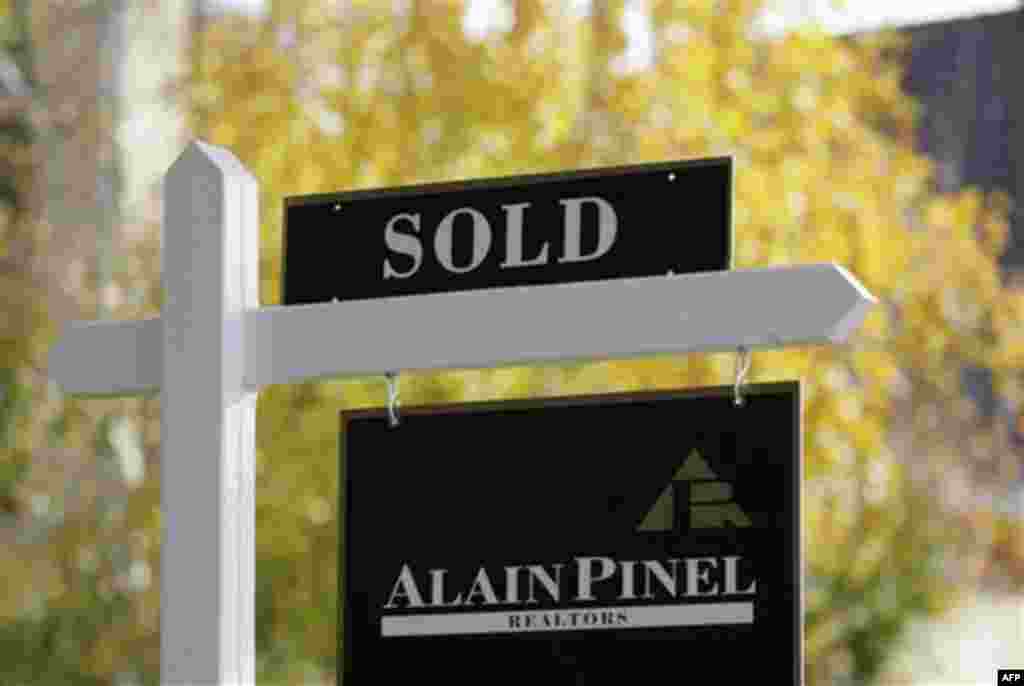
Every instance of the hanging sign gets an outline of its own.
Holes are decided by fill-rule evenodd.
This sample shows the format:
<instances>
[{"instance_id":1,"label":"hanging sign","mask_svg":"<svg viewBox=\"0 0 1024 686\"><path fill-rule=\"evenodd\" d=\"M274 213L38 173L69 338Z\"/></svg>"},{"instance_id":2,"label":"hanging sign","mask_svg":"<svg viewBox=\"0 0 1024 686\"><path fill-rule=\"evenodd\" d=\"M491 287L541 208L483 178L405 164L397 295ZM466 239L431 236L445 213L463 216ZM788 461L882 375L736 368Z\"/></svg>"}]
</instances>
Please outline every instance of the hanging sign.
<instances>
[{"instance_id":1,"label":"hanging sign","mask_svg":"<svg viewBox=\"0 0 1024 686\"><path fill-rule=\"evenodd\" d=\"M289 305L444 292L725 270L731 268L731 158L713 158L570 172L293 197L285 202L283 304Z\"/></svg>"},{"instance_id":2,"label":"hanging sign","mask_svg":"<svg viewBox=\"0 0 1024 686\"><path fill-rule=\"evenodd\" d=\"M730 684L756 674L759 683L801 683L800 406L798 382L749 385L742 408L734 406L732 387L401 409L400 426L392 429L385 409L342 413L341 465L344 530L339 559L340 671L347 686L387 683L541 683L626 684L663 674L705 683L707 674L728 673Z\"/></svg>"}]
</instances>

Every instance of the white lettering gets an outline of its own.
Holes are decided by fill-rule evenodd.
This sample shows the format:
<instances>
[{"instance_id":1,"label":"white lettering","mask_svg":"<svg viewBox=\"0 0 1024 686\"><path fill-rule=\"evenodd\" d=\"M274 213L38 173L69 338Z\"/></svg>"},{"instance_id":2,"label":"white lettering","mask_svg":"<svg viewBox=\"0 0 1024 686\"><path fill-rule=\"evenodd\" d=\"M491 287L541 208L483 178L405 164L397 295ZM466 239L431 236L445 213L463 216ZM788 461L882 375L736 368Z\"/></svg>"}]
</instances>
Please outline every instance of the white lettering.
<instances>
[{"instance_id":1,"label":"white lettering","mask_svg":"<svg viewBox=\"0 0 1024 686\"><path fill-rule=\"evenodd\" d=\"M477 210L471 207L463 207L452 211L445 216L440 223L435 238L435 251L440 262L449 272L461 274L471 272L481 264L490 249L492 237L491 228L485 216ZM459 268L454 264L453 255L453 238L454 220L461 214L467 214L472 218L473 238L473 250L469 264Z\"/></svg>"},{"instance_id":2,"label":"white lettering","mask_svg":"<svg viewBox=\"0 0 1024 686\"><path fill-rule=\"evenodd\" d=\"M531 266L546 264L548 260L548 242L544 243L537 257L527 260L523 260L523 239L524 211L531 203L520 203L502 206L506 214L506 254L505 261L501 263L501 268Z\"/></svg>"},{"instance_id":3,"label":"white lettering","mask_svg":"<svg viewBox=\"0 0 1024 686\"><path fill-rule=\"evenodd\" d=\"M582 600L593 600L592 587L593 582L606 580L612 576L615 570L615 563L611 558L603 557L582 557L577 559L578 587L577 599ZM595 577L592 565L595 561L600 564L600 571Z\"/></svg>"},{"instance_id":4,"label":"white lettering","mask_svg":"<svg viewBox=\"0 0 1024 686\"><path fill-rule=\"evenodd\" d=\"M614 244L617 234L617 216L613 206L604 199L597 197L585 197L558 201L565 207L565 236L564 253L559 262L583 262L595 260L607 253ZM593 252L586 255L581 254L582 206L586 203L596 204L598 211L598 246Z\"/></svg>"},{"instance_id":5,"label":"white lettering","mask_svg":"<svg viewBox=\"0 0 1024 686\"><path fill-rule=\"evenodd\" d=\"M704 592L700 590L699 583L710 584L709 573L716 565L718 559L705 557L705 558L686 558L687 576L687 596L708 596L718 594L718 585L716 581L711 588ZM709 566L701 570L700 568L701 563Z\"/></svg>"},{"instance_id":6,"label":"white lettering","mask_svg":"<svg viewBox=\"0 0 1024 686\"><path fill-rule=\"evenodd\" d=\"M725 588L724 593L729 594L752 594L756 593L756 580L752 581L748 588L742 591L738 590L738 556L727 556L723 558L725 561Z\"/></svg>"},{"instance_id":7,"label":"white lettering","mask_svg":"<svg viewBox=\"0 0 1024 686\"><path fill-rule=\"evenodd\" d=\"M505 567L506 585L505 602L509 604L514 604L519 602L518 591L518 573L521 568L517 566Z\"/></svg>"},{"instance_id":8,"label":"white lettering","mask_svg":"<svg viewBox=\"0 0 1024 686\"><path fill-rule=\"evenodd\" d=\"M620 563L622 574L622 592L619 599L635 599L635 579L634 572L636 561L622 561Z\"/></svg>"},{"instance_id":9,"label":"white lettering","mask_svg":"<svg viewBox=\"0 0 1024 686\"><path fill-rule=\"evenodd\" d=\"M393 268L389 260L385 259L383 267L383 279L398 278L407 278L413 275L420 267L422 260L422 245L418 236L398 233L395 228L395 223L400 220L406 220L411 223L413 229L418 233L420 229L420 214L397 214L389 220L385 228L385 241L388 247L394 252L410 256L413 260L413 265L409 270L402 272Z\"/></svg>"},{"instance_id":10,"label":"white lettering","mask_svg":"<svg viewBox=\"0 0 1024 686\"><path fill-rule=\"evenodd\" d=\"M444 607L459 606L462 602L462 597L460 593L451 603L444 602L444 578L447 571L443 569L430 570L432 586L431 591L431 605L435 607Z\"/></svg>"},{"instance_id":11,"label":"white lettering","mask_svg":"<svg viewBox=\"0 0 1024 686\"><path fill-rule=\"evenodd\" d=\"M527 603L537 603L534 593L535 587L534 581L538 580L548 593L552 600L558 603L560 596L560 585L562 564L551 565L555 568L555 574L553 578L542 565L531 565L527 567L528 577L528 595Z\"/></svg>"},{"instance_id":12,"label":"white lettering","mask_svg":"<svg viewBox=\"0 0 1024 686\"><path fill-rule=\"evenodd\" d=\"M403 565L402 569L392 591L385 609L392 609L396 607L395 601L400 598L405 598L407 601L407 607L423 607L422 597L416 585L415 580L408 565Z\"/></svg>"},{"instance_id":13,"label":"white lettering","mask_svg":"<svg viewBox=\"0 0 1024 686\"><path fill-rule=\"evenodd\" d=\"M672 564L672 570L671 575L668 571L660 562L654 561L644 561L643 566L645 573L645 587L646 591L644 597L648 599L654 598L652 573L671 597L677 596L677 580L676 578L679 560L673 559L668 561Z\"/></svg>"},{"instance_id":14,"label":"white lettering","mask_svg":"<svg viewBox=\"0 0 1024 686\"><path fill-rule=\"evenodd\" d=\"M484 605L497 605L499 602L493 589L493 587L485 569L482 566L479 570L467 595L464 604L469 605L473 603L474 596L482 596Z\"/></svg>"}]
</instances>

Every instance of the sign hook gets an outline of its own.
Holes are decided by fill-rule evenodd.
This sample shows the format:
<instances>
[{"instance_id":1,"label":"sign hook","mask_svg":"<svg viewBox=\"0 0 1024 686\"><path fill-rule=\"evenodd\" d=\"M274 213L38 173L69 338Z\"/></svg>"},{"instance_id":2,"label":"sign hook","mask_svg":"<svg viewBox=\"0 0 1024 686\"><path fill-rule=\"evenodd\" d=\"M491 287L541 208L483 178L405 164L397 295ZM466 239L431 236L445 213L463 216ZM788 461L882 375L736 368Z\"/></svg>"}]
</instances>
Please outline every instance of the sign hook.
<instances>
[{"instance_id":1,"label":"sign hook","mask_svg":"<svg viewBox=\"0 0 1024 686\"><path fill-rule=\"evenodd\" d=\"M745 402L741 391L751 364L751 356L750 351L746 347L740 346L737 353L736 368L736 373L734 385L734 405L741 408Z\"/></svg>"},{"instance_id":2,"label":"sign hook","mask_svg":"<svg viewBox=\"0 0 1024 686\"><path fill-rule=\"evenodd\" d=\"M389 423L392 428L399 426L399 418L397 410L399 395L397 385L397 372L386 372L385 377L387 385L388 401L388 406Z\"/></svg>"}]
</instances>

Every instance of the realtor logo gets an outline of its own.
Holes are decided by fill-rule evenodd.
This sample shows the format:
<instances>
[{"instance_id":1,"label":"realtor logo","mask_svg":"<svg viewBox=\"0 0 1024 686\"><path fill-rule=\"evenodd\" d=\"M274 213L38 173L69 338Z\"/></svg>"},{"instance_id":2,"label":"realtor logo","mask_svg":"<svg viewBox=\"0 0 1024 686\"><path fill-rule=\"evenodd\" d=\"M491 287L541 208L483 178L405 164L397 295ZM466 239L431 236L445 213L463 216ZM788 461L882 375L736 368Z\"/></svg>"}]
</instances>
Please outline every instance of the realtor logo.
<instances>
[{"instance_id":1,"label":"realtor logo","mask_svg":"<svg viewBox=\"0 0 1024 686\"><path fill-rule=\"evenodd\" d=\"M505 566L500 568L479 567L472 575L458 575L471 580L466 590L449 589L448 579L456 575L446 568L423 570L405 562L382 609L402 614L384 614L380 621L381 637L510 633L526 631L561 631L624 628L654 628L753 624L757 585L741 555L674 558L665 560L624 560L601 556L577 557L567 562ZM503 611L447 612L451 608L487 608L495 606L504 607ZM421 610L445 612L425 614Z\"/></svg>"},{"instance_id":2,"label":"realtor logo","mask_svg":"<svg viewBox=\"0 0 1024 686\"><path fill-rule=\"evenodd\" d=\"M739 553L658 559L620 559L602 556L579 556L558 562L509 565L498 568L479 567L471 575L465 570L438 568L424 570L404 560L382 610L402 612L381 616L381 636L444 635L627 628L651 628L753 624L757 584L749 565ZM733 484L721 478L695 448L677 469L635 531L684 534L690 531L752 527L751 519L734 499ZM504 611L421 614L424 610L455 608L487 608L504 606ZM579 606L580 602L600 602L601 606ZM463 579L461 584L451 582L456 577Z\"/></svg>"},{"instance_id":3,"label":"realtor logo","mask_svg":"<svg viewBox=\"0 0 1024 686\"><path fill-rule=\"evenodd\" d=\"M695 529L711 529L733 527L751 527L751 520L733 499L732 484L720 479L698 452L694 448L637 527L637 532L657 532L674 531L681 535Z\"/></svg>"},{"instance_id":4,"label":"realtor logo","mask_svg":"<svg viewBox=\"0 0 1024 686\"><path fill-rule=\"evenodd\" d=\"M338 559L344 559L341 656L346 685L435 681L450 686L475 686L496 676L503 683L546 683L633 684L637 674L679 671L681 655L706 665L726 663L742 684L766 673L783 686L801 685L799 403L797 383L749 387L750 401L741 413L735 410L732 388L517 401L405 409L401 428L390 428L385 410L345 412L340 472L345 475L345 535ZM757 661L736 661L736 655L758 655ZM428 447L429 459L410 459Z\"/></svg>"}]
</instances>

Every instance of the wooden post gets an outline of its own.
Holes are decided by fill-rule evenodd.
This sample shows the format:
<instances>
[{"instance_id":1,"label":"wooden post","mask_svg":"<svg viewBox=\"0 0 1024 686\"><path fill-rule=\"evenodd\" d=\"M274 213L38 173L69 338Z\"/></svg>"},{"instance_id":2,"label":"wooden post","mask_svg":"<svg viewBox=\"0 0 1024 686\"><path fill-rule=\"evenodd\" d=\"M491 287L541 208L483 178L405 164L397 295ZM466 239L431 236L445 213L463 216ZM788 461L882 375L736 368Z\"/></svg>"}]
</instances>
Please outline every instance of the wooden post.
<instances>
[{"instance_id":1,"label":"wooden post","mask_svg":"<svg viewBox=\"0 0 1024 686\"><path fill-rule=\"evenodd\" d=\"M256 393L244 388L244 310L258 308L258 189L255 180L229 151L193 141L171 167L164 181L163 260L163 352L161 388L162 523L161 670L163 684L235 686L255 684L254 635L254 486Z\"/></svg>"}]
</instances>

